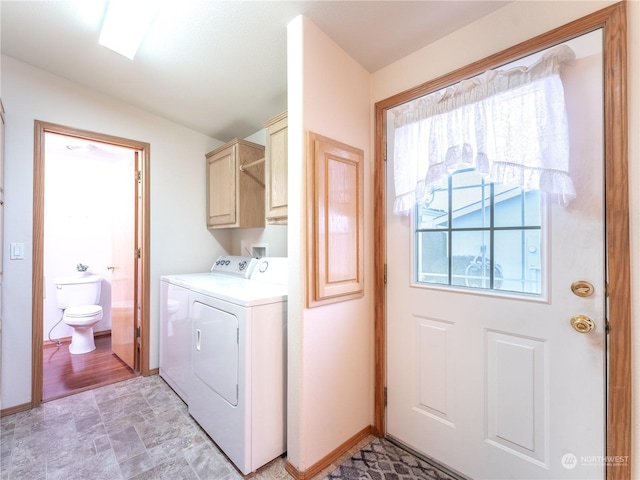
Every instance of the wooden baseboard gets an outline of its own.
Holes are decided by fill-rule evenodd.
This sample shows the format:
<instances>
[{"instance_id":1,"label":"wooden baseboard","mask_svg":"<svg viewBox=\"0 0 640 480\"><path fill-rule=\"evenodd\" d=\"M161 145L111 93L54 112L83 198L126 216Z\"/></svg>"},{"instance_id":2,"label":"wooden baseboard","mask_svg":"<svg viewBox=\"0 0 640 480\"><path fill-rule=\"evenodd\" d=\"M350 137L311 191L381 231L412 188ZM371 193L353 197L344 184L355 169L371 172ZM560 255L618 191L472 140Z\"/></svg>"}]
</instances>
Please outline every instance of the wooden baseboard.
<instances>
[{"instance_id":1,"label":"wooden baseboard","mask_svg":"<svg viewBox=\"0 0 640 480\"><path fill-rule=\"evenodd\" d=\"M147 374L142 374L145 376L150 376L159 374L159 368L154 368L156 369L150 369Z\"/></svg>"},{"instance_id":2,"label":"wooden baseboard","mask_svg":"<svg viewBox=\"0 0 640 480\"><path fill-rule=\"evenodd\" d=\"M323 470L328 467L336 460L358 444L363 439L372 434L373 430L373 426L368 426L353 436L309 468L302 472L297 469L287 461L285 464L285 470L293 477L297 480L308 480L312 478Z\"/></svg>"},{"instance_id":3,"label":"wooden baseboard","mask_svg":"<svg viewBox=\"0 0 640 480\"><path fill-rule=\"evenodd\" d=\"M30 410L32 407L31 403L27 403L19 405L0 410L0 417L2 417L24 411Z\"/></svg>"}]
</instances>

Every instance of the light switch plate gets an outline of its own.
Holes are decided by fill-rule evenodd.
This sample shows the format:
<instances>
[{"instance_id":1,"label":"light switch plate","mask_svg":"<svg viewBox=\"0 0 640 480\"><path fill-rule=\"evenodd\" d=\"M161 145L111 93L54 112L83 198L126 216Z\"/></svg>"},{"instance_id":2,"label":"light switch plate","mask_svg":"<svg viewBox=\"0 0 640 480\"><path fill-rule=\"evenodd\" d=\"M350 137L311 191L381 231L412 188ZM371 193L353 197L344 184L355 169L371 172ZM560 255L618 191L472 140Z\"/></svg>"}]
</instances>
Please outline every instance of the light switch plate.
<instances>
[{"instance_id":1,"label":"light switch plate","mask_svg":"<svg viewBox=\"0 0 640 480\"><path fill-rule=\"evenodd\" d=\"M11 243L10 246L10 259L13 260L23 260L24 258L24 244L22 243Z\"/></svg>"}]
</instances>

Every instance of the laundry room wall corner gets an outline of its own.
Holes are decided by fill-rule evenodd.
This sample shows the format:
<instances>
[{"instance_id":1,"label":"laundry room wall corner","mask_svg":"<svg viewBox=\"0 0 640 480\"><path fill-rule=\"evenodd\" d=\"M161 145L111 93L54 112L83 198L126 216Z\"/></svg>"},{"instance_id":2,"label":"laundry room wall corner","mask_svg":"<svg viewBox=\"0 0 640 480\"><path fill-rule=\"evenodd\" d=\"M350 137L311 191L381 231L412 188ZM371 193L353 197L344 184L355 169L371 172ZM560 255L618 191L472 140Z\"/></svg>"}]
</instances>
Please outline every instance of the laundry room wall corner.
<instances>
[{"instance_id":1,"label":"laundry room wall corner","mask_svg":"<svg viewBox=\"0 0 640 480\"><path fill-rule=\"evenodd\" d=\"M208 270L216 257L227 252L206 229L204 155L222 142L186 128L3 55L2 60L3 101L7 113L5 181L5 242L19 242L25 244L25 260L5 262L2 346L2 409L31 403L31 322L24 319L31 319L31 276L34 134L34 119L42 121L146 142L151 145L150 179L150 249L150 337L149 368L158 368L159 276L168 273Z\"/></svg>"},{"instance_id":2,"label":"laundry room wall corner","mask_svg":"<svg viewBox=\"0 0 640 480\"><path fill-rule=\"evenodd\" d=\"M289 286L288 461L290 470L311 476L326 466L332 452L361 432L368 431L373 421L373 288L372 257L372 177L370 147L370 74L311 21L302 16L294 19L288 26L289 206L288 245L290 264L300 268L290 271ZM308 247L307 174L309 163L306 153L305 138L309 130L364 151L364 268L365 292L364 297L308 309L306 303Z\"/></svg>"}]
</instances>

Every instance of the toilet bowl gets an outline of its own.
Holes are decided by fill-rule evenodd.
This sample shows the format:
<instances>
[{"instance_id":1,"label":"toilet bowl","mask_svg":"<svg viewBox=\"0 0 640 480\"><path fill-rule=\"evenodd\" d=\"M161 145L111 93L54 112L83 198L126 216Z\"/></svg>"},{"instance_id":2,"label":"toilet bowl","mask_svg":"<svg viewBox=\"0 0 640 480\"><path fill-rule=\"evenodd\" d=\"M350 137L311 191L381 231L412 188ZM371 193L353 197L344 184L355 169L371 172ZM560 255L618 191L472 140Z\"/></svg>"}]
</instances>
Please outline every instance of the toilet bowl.
<instances>
[{"instance_id":1,"label":"toilet bowl","mask_svg":"<svg viewBox=\"0 0 640 480\"><path fill-rule=\"evenodd\" d=\"M62 321L73 329L69 350L70 354L85 354L96 349L93 334L93 326L103 318L103 309L98 303L100 299L102 278L98 275L86 275L84 276L76 276L60 277L55 279L57 304L63 311Z\"/></svg>"},{"instance_id":2,"label":"toilet bowl","mask_svg":"<svg viewBox=\"0 0 640 480\"><path fill-rule=\"evenodd\" d=\"M101 305L86 305L67 308L64 312L63 317L63 322L73 328L73 331L69 348L70 354L84 354L96 350L93 332L93 326L103 318L103 311Z\"/></svg>"}]
</instances>

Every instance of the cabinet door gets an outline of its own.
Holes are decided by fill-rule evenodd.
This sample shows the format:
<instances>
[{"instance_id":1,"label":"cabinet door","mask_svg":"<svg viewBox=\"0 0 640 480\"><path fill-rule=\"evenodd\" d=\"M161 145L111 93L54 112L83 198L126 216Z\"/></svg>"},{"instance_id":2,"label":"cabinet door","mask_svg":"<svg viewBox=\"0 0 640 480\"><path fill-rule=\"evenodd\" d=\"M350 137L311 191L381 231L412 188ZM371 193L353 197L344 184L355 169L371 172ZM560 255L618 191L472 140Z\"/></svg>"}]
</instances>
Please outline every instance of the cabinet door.
<instances>
[{"instance_id":1,"label":"cabinet door","mask_svg":"<svg viewBox=\"0 0 640 480\"><path fill-rule=\"evenodd\" d=\"M235 153L236 147L233 146L208 158L208 180L209 184L208 193L208 226L216 226L234 224L236 220L236 157Z\"/></svg>"},{"instance_id":2,"label":"cabinet door","mask_svg":"<svg viewBox=\"0 0 640 480\"><path fill-rule=\"evenodd\" d=\"M271 224L282 224L287 223L288 187L287 188L288 176L288 140L287 119L286 114L275 118L274 122L267 126L267 139L265 160L266 168L265 188L266 216L267 222Z\"/></svg>"},{"instance_id":3,"label":"cabinet door","mask_svg":"<svg viewBox=\"0 0 640 480\"><path fill-rule=\"evenodd\" d=\"M311 168L308 178L308 216L311 220L309 227L309 238L307 255L309 276L308 289L308 308L360 297L364 295L364 155L364 151L311 132L307 132L308 162Z\"/></svg>"}]
</instances>

